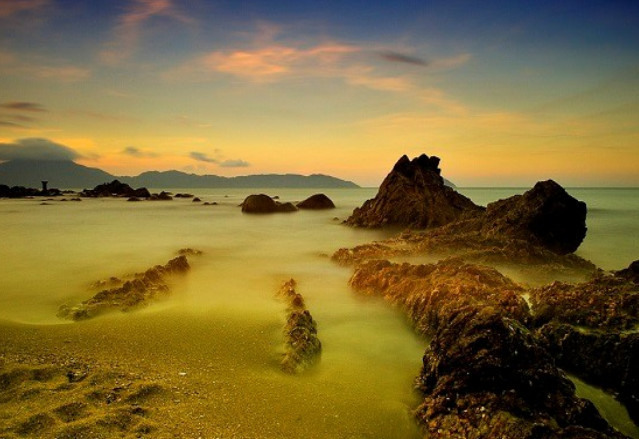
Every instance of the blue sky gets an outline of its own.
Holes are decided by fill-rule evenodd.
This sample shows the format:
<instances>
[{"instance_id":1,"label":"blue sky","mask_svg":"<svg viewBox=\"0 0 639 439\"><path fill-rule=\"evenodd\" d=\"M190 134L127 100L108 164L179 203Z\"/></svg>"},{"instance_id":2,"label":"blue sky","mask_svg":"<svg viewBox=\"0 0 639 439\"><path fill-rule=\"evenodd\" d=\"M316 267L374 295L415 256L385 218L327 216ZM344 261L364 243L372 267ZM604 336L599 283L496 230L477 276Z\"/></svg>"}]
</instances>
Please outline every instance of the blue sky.
<instances>
[{"instance_id":1,"label":"blue sky","mask_svg":"<svg viewBox=\"0 0 639 439\"><path fill-rule=\"evenodd\" d=\"M81 163L121 174L133 174L150 169L171 169L226 175L273 172L328 173L366 185L377 185L400 155L439 154L445 176L462 185L527 185L551 177L566 185L639 185L639 3L635 1L538 1L534 2L402 1L385 2L341 1L271 1L267 2L140 0L114 1L0 0L0 160L11 158L1 151L12 151L36 138L73 149Z\"/></svg>"}]
</instances>

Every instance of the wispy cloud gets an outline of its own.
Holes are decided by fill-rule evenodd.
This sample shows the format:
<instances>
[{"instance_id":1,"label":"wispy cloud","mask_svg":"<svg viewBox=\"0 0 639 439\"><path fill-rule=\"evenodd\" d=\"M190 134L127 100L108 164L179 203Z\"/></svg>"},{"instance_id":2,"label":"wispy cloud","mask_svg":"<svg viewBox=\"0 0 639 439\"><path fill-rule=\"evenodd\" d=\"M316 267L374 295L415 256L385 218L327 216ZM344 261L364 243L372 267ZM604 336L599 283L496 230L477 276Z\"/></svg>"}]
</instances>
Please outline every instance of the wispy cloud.
<instances>
[{"instance_id":1,"label":"wispy cloud","mask_svg":"<svg viewBox=\"0 0 639 439\"><path fill-rule=\"evenodd\" d=\"M204 80L222 75L230 75L245 82L257 84L267 84L300 79L333 79L340 80L348 85L390 92L409 92L413 95L419 94L419 88L415 70L410 66L434 70L452 69L461 66L470 59L470 55L465 53L449 57L442 57L427 59L411 55L409 51L394 50L369 44L360 45L342 42L325 38L320 40L293 38L287 39L281 27L261 23L257 27L253 36L244 35L244 42L226 49L210 51L190 60L172 71L165 74L165 79L182 81L186 78ZM389 70L389 63L407 67L398 72L397 69Z\"/></svg>"},{"instance_id":2,"label":"wispy cloud","mask_svg":"<svg viewBox=\"0 0 639 439\"><path fill-rule=\"evenodd\" d=\"M201 152L193 151L189 153L189 157L197 161L205 162L210 163L216 163L220 162L217 159L209 157L207 154Z\"/></svg>"},{"instance_id":3,"label":"wispy cloud","mask_svg":"<svg viewBox=\"0 0 639 439\"><path fill-rule=\"evenodd\" d=\"M407 64L423 67L427 66L431 63L421 58L389 50L385 50L385 51L378 52L382 59L392 62Z\"/></svg>"},{"instance_id":4,"label":"wispy cloud","mask_svg":"<svg viewBox=\"0 0 639 439\"><path fill-rule=\"evenodd\" d=\"M250 163L244 160L240 159L224 159L220 151L219 150L215 150L217 158L211 157L207 154L201 152L193 151L189 153L189 157L196 161L208 163L212 163L224 168L230 168L249 167Z\"/></svg>"},{"instance_id":5,"label":"wispy cloud","mask_svg":"<svg viewBox=\"0 0 639 439\"><path fill-rule=\"evenodd\" d=\"M249 163L243 160L239 159L235 160L225 160L219 163L219 167L232 168L249 167L250 165Z\"/></svg>"},{"instance_id":6,"label":"wispy cloud","mask_svg":"<svg viewBox=\"0 0 639 439\"><path fill-rule=\"evenodd\" d=\"M9 17L21 13L26 12L39 11L50 4L50 0L2 0L0 3L0 18Z\"/></svg>"},{"instance_id":7,"label":"wispy cloud","mask_svg":"<svg viewBox=\"0 0 639 439\"><path fill-rule=\"evenodd\" d=\"M82 157L81 155L69 147L43 138L27 138L17 140L11 143L0 143L0 160L16 160L71 161Z\"/></svg>"},{"instance_id":8,"label":"wispy cloud","mask_svg":"<svg viewBox=\"0 0 639 439\"><path fill-rule=\"evenodd\" d=\"M36 112L46 112L47 110L40 104L32 102L11 101L0 104L0 108L7 109L15 111Z\"/></svg>"},{"instance_id":9,"label":"wispy cloud","mask_svg":"<svg viewBox=\"0 0 639 439\"><path fill-rule=\"evenodd\" d=\"M113 31L114 38L106 44L106 48L100 53L100 59L105 63L111 65L116 65L131 57L137 49L145 23L155 17L166 17L184 23L193 23L194 20L181 12L175 4L170 0L132 0L126 12L120 16L116 25Z\"/></svg>"},{"instance_id":10,"label":"wispy cloud","mask_svg":"<svg viewBox=\"0 0 639 439\"><path fill-rule=\"evenodd\" d=\"M15 75L26 76L34 79L45 80L52 80L56 82L71 83L82 81L90 77L92 73L90 69L66 63L64 60L24 60L16 54L6 51L0 51L0 73L14 76Z\"/></svg>"},{"instance_id":11,"label":"wispy cloud","mask_svg":"<svg viewBox=\"0 0 639 439\"><path fill-rule=\"evenodd\" d=\"M158 157L157 153L151 151L147 151L133 146L128 146L121 152L124 154L132 157L139 158L151 158Z\"/></svg>"}]
</instances>

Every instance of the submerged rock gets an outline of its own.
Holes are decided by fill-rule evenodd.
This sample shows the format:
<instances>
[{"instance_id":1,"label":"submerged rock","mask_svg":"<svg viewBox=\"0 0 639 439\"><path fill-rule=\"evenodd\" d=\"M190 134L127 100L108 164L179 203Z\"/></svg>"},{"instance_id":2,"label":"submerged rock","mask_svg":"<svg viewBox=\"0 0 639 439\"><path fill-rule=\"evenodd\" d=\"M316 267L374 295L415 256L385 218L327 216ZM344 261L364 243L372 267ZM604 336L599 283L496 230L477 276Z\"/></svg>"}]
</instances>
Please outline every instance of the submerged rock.
<instances>
[{"instance_id":1,"label":"submerged rock","mask_svg":"<svg viewBox=\"0 0 639 439\"><path fill-rule=\"evenodd\" d=\"M263 194L254 194L247 197L241 205L243 213L265 213L288 212L297 211L297 208L291 203L281 203L276 201L267 195Z\"/></svg>"},{"instance_id":2,"label":"submerged rock","mask_svg":"<svg viewBox=\"0 0 639 439\"><path fill-rule=\"evenodd\" d=\"M191 268L184 253L169 261L164 265L158 265L147 270L124 279L113 277L106 281L95 283L94 286L109 286L110 288L103 289L90 298L75 306L62 305L59 309L57 315L60 318L78 321L89 319L109 311L119 310L124 312L133 310L147 305L151 302L161 299L169 294L168 277L185 273ZM193 251L187 253L191 255L197 254Z\"/></svg>"},{"instance_id":3,"label":"submerged rock","mask_svg":"<svg viewBox=\"0 0 639 439\"><path fill-rule=\"evenodd\" d=\"M322 346L317 334L317 326L310 313L306 308L303 297L295 291L296 282L292 279L283 284L278 294L282 298L287 302L287 320L284 331L285 341L285 352L281 364L282 371L291 374L295 374L300 373L317 363L320 359Z\"/></svg>"},{"instance_id":4,"label":"submerged rock","mask_svg":"<svg viewBox=\"0 0 639 439\"><path fill-rule=\"evenodd\" d=\"M321 194L315 194L301 202L296 205L300 209L330 209L335 208L335 204L333 202L329 197L324 194L320 193Z\"/></svg>"},{"instance_id":5,"label":"submerged rock","mask_svg":"<svg viewBox=\"0 0 639 439\"><path fill-rule=\"evenodd\" d=\"M348 225L366 227L397 226L423 229L445 225L461 218L464 213L473 212L479 212L484 209L475 205L471 200L445 185L438 166L440 158L433 156L422 155L410 161L406 155L401 157L392 170L383 181L375 198L365 202L360 208L356 208L351 216L344 222Z\"/></svg>"}]
</instances>

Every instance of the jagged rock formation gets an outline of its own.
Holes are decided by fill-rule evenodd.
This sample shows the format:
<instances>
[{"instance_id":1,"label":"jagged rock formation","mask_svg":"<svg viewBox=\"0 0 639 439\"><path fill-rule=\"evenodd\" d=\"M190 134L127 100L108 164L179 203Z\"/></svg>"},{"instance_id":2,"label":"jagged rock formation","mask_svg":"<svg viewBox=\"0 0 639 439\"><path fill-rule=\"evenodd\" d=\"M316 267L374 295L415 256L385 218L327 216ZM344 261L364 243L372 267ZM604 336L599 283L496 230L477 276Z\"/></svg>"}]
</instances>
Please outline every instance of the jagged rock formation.
<instances>
[{"instance_id":1,"label":"jagged rock formation","mask_svg":"<svg viewBox=\"0 0 639 439\"><path fill-rule=\"evenodd\" d=\"M78 321L92 318L109 311L119 310L125 312L143 307L168 295L169 291L168 278L174 275L186 273L190 268L185 254L197 254L187 249L177 257L169 261L164 265L158 265L141 273L137 273L127 279L112 277L107 280L95 283L93 287L104 288L92 297L75 306L62 305L57 314L59 318Z\"/></svg>"},{"instance_id":2,"label":"jagged rock formation","mask_svg":"<svg viewBox=\"0 0 639 439\"><path fill-rule=\"evenodd\" d=\"M351 216L344 222L350 226L371 227L392 226L422 229L441 226L460 219L465 212L479 212L483 209L475 204L469 199L444 184L439 167L439 157L422 155L410 161L406 155L402 156L382 183L375 198L367 201L360 208L356 208Z\"/></svg>"},{"instance_id":3,"label":"jagged rock formation","mask_svg":"<svg viewBox=\"0 0 639 439\"><path fill-rule=\"evenodd\" d=\"M530 291L530 298L535 319L548 349L555 356L557 364L588 381L614 391L626 405L632 417L639 422L639 377L636 372L639 368L639 334L635 330L639 324L639 284L636 277L639 261L635 261L628 268L616 272L612 275L601 274L587 283L571 284L558 282Z\"/></svg>"},{"instance_id":4,"label":"jagged rock formation","mask_svg":"<svg viewBox=\"0 0 639 439\"><path fill-rule=\"evenodd\" d=\"M335 204L333 202L329 197L324 194L315 194L301 202L296 205L298 209L330 209L335 208Z\"/></svg>"},{"instance_id":5,"label":"jagged rock formation","mask_svg":"<svg viewBox=\"0 0 639 439\"><path fill-rule=\"evenodd\" d=\"M105 197L150 198L151 196L150 192L145 188L134 189L130 186L117 180L113 180L112 182L98 185L93 189L84 189L80 194L85 197Z\"/></svg>"},{"instance_id":6,"label":"jagged rock formation","mask_svg":"<svg viewBox=\"0 0 639 439\"><path fill-rule=\"evenodd\" d=\"M396 264L385 261L370 261L357 267L350 281L351 286L359 291L379 295L396 304L408 314L419 332L433 337L424 357L424 365L418 380L418 388L424 398L415 415L429 437L438 438L608 438L625 437L612 429L590 402L575 397L575 387L554 364L554 360L545 349L547 343L528 328L532 320L528 307L522 296L524 288L490 268L461 263L457 259L424 265Z\"/></svg>"},{"instance_id":7,"label":"jagged rock formation","mask_svg":"<svg viewBox=\"0 0 639 439\"><path fill-rule=\"evenodd\" d=\"M317 335L317 330L316 323L305 305L303 297L295 291L296 282L291 278L289 281L285 282L278 292L278 296L287 302L287 320L284 331L285 339L285 353L281 362L281 370L290 374L296 374L301 372L314 365L319 361L321 353L321 343Z\"/></svg>"},{"instance_id":8,"label":"jagged rock formation","mask_svg":"<svg viewBox=\"0 0 639 439\"><path fill-rule=\"evenodd\" d=\"M533 188L522 195L518 195L489 204L486 210L468 216L444 226L420 232L405 231L397 237L380 242L358 246L352 249L340 249L333 255L333 259L343 265L374 259L423 254L455 257L468 262L487 264L516 264L528 270L532 267L550 272L569 272L579 275L589 275L597 270L592 263L570 253L576 249L586 234L585 220L586 210L585 204L568 195L558 184L550 180L538 183Z\"/></svg>"},{"instance_id":9,"label":"jagged rock formation","mask_svg":"<svg viewBox=\"0 0 639 439\"><path fill-rule=\"evenodd\" d=\"M291 203L281 203L264 194L259 194L255 195L249 195L241 205L243 213L265 213L288 212L297 211L297 208Z\"/></svg>"},{"instance_id":10,"label":"jagged rock formation","mask_svg":"<svg viewBox=\"0 0 639 439\"><path fill-rule=\"evenodd\" d=\"M553 360L527 329L517 321L504 316L491 307L479 308L471 306L458 309L450 309L445 325L440 326L424 356L422 371L418 380L418 388L425 397L416 413L418 421L423 425L429 438L584 438L621 438L625 437L612 428L600 415L591 402L575 397L575 387L555 365Z\"/></svg>"}]
</instances>

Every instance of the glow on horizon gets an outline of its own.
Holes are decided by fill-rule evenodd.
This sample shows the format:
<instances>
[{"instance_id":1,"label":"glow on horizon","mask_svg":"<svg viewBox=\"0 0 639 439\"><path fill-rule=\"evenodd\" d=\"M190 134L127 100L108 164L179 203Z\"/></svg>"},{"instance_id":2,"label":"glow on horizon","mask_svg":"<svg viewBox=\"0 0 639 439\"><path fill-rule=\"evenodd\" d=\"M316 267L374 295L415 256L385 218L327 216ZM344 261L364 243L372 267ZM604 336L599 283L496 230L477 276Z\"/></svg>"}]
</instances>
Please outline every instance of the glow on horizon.
<instances>
[{"instance_id":1,"label":"glow on horizon","mask_svg":"<svg viewBox=\"0 0 639 439\"><path fill-rule=\"evenodd\" d=\"M501 1L489 1L481 9L464 12L441 1L426 2L419 7L401 1L369 5L361 18L355 5L329 2L322 7L311 1L246 2L241 9L218 3L187 5L169 0L140 0L85 2L66 0L24 0L0 5L0 148L26 138L42 138L72 148L80 157L75 161L119 175L134 175L149 170L176 170L229 176L265 173L322 173L376 187L400 156L425 154L441 156L443 175L460 186L526 186L551 177L566 186L639 186L639 42L638 6L630 2L586 6L581 2L567 2L560 7L549 1L536 4L535 10Z\"/></svg>"}]
</instances>

